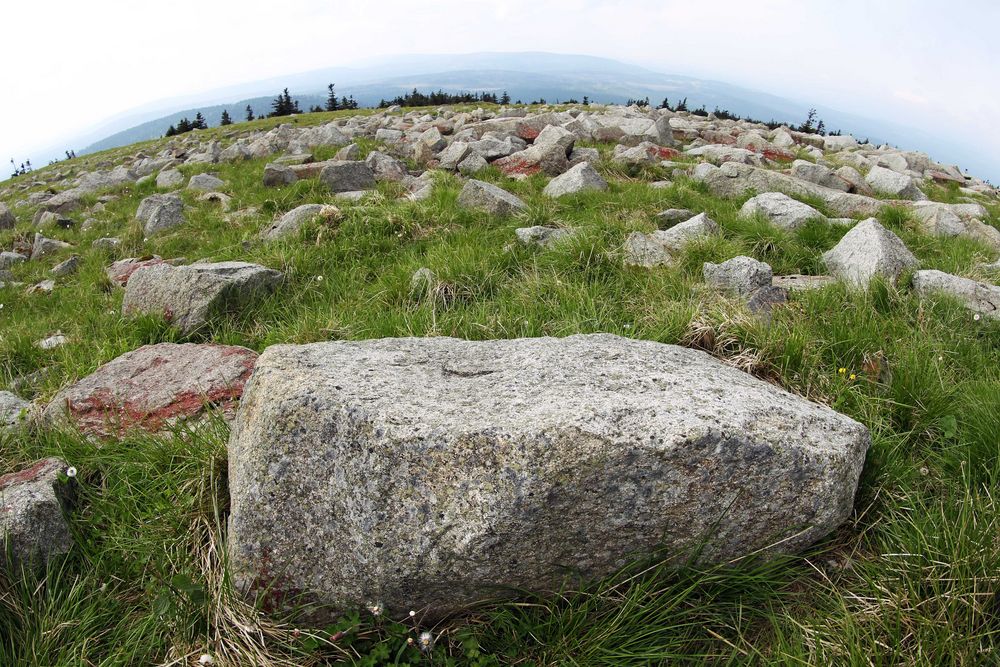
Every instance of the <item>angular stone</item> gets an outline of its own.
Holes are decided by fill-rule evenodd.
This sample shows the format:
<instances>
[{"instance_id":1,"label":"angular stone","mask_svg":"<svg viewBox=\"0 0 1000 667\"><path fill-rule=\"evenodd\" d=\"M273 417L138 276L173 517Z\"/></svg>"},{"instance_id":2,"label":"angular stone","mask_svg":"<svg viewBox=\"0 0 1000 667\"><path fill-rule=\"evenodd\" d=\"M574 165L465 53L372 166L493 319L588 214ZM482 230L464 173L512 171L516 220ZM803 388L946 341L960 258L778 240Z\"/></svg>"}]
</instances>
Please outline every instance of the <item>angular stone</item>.
<instances>
[{"instance_id":1,"label":"angular stone","mask_svg":"<svg viewBox=\"0 0 1000 667\"><path fill-rule=\"evenodd\" d=\"M10 392L4 391L0 391L0 433L7 431L12 431L16 429L28 415L31 404Z\"/></svg>"},{"instance_id":2,"label":"angular stone","mask_svg":"<svg viewBox=\"0 0 1000 667\"><path fill-rule=\"evenodd\" d=\"M689 220L695 216L695 213L687 209L681 209L671 208L656 214L657 220L660 225L672 226L683 221Z\"/></svg>"},{"instance_id":3,"label":"angular stone","mask_svg":"<svg viewBox=\"0 0 1000 667\"><path fill-rule=\"evenodd\" d=\"M759 215L776 226L788 230L793 230L799 228L811 219L824 219L823 215L813 207L798 201L780 192L768 192L754 197L747 201L740 210L740 216L746 218Z\"/></svg>"},{"instance_id":4,"label":"angular stone","mask_svg":"<svg viewBox=\"0 0 1000 667\"><path fill-rule=\"evenodd\" d=\"M489 163L480 154L470 153L458 164L457 168L460 173L464 175L470 175L475 174L489 167Z\"/></svg>"},{"instance_id":5,"label":"angular stone","mask_svg":"<svg viewBox=\"0 0 1000 667\"><path fill-rule=\"evenodd\" d=\"M63 249L72 247L71 244L54 239L47 238L41 234L36 232L33 243L30 258L32 260L36 260L40 258L57 252Z\"/></svg>"},{"instance_id":6,"label":"angular stone","mask_svg":"<svg viewBox=\"0 0 1000 667\"><path fill-rule=\"evenodd\" d=\"M928 198L918 188L911 177L879 166L873 166L866 176L866 181L874 191L901 199L914 200L924 200Z\"/></svg>"},{"instance_id":7,"label":"angular stone","mask_svg":"<svg viewBox=\"0 0 1000 667\"><path fill-rule=\"evenodd\" d=\"M458 165L468 156L471 150L468 143L460 141L455 141L441 152L438 158L439 164L439 168L454 171L458 169Z\"/></svg>"},{"instance_id":8,"label":"angular stone","mask_svg":"<svg viewBox=\"0 0 1000 667\"><path fill-rule=\"evenodd\" d=\"M386 181L390 181L397 182L402 180L408 175L406 164L399 160L379 151L371 151L365 159L365 163L374 175L375 180L379 182Z\"/></svg>"},{"instance_id":9,"label":"angular stone","mask_svg":"<svg viewBox=\"0 0 1000 667\"><path fill-rule=\"evenodd\" d=\"M554 246L560 242L573 236L573 231L571 230L547 226L532 226L534 227L519 228L514 231L520 243L527 245L535 245L548 248Z\"/></svg>"},{"instance_id":10,"label":"angular stone","mask_svg":"<svg viewBox=\"0 0 1000 667\"><path fill-rule=\"evenodd\" d=\"M73 499L73 480L64 476L69 466L62 460L55 457L38 461L29 468L0 477L0 549L8 549L15 566L37 566L47 561L50 557L68 552L73 546L72 536L65 515Z\"/></svg>"},{"instance_id":11,"label":"angular stone","mask_svg":"<svg viewBox=\"0 0 1000 667\"><path fill-rule=\"evenodd\" d=\"M740 296L747 296L764 287L771 287L773 273L770 265L747 256L738 256L718 264L707 262L703 264L703 274L705 282L710 286Z\"/></svg>"},{"instance_id":12,"label":"angular stone","mask_svg":"<svg viewBox=\"0 0 1000 667\"><path fill-rule=\"evenodd\" d=\"M41 420L50 425L72 425L84 433L104 437L113 437L131 429L153 432L167 430L181 421L191 421L204 417L208 409L217 409L226 420L233 418L239 398L256 362L257 353L243 347L192 343L183 344L162 343L145 346L127 353L98 368L94 373L59 391L42 413Z\"/></svg>"},{"instance_id":13,"label":"angular stone","mask_svg":"<svg viewBox=\"0 0 1000 667\"><path fill-rule=\"evenodd\" d=\"M211 174L204 173L198 174L192 177L187 185L187 189L205 192L213 192L225 188L226 184L223 180Z\"/></svg>"},{"instance_id":14,"label":"angular stone","mask_svg":"<svg viewBox=\"0 0 1000 667\"><path fill-rule=\"evenodd\" d=\"M0 230L5 229L13 229L17 221L15 216L10 210L5 203L0 202Z\"/></svg>"},{"instance_id":15,"label":"angular stone","mask_svg":"<svg viewBox=\"0 0 1000 667\"><path fill-rule=\"evenodd\" d=\"M915 292L923 298L929 298L939 293L943 293L958 300L970 311L992 319L1000 319L1000 287L935 270L922 270L914 272L913 281L913 287Z\"/></svg>"},{"instance_id":16,"label":"angular stone","mask_svg":"<svg viewBox=\"0 0 1000 667\"><path fill-rule=\"evenodd\" d=\"M627 237L624 247L624 263L628 266L640 266L644 267L665 266L673 263L675 254L681 252L689 242L719 234L720 230L717 224L703 212L687 221L676 225L666 230L661 230L648 234L634 232Z\"/></svg>"},{"instance_id":17,"label":"angular stone","mask_svg":"<svg viewBox=\"0 0 1000 667\"><path fill-rule=\"evenodd\" d=\"M0 252L0 270L6 270L17 264L27 261L28 257L20 253L7 251Z\"/></svg>"},{"instance_id":18,"label":"angular stone","mask_svg":"<svg viewBox=\"0 0 1000 667\"><path fill-rule=\"evenodd\" d=\"M183 200L177 194L156 194L145 198L141 201L136 213L136 219L144 223L144 236L149 237L185 223Z\"/></svg>"},{"instance_id":19,"label":"angular stone","mask_svg":"<svg viewBox=\"0 0 1000 667\"><path fill-rule=\"evenodd\" d=\"M106 269L106 273L109 279L120 286L124 287L133 273L141 268L165 263L161 257L155 255L138 258L128 258L116 261Z\"/></svg>"},{"instance_id":20,"label":"angular stone","mask_svg":"<svg viewBox=\"0 0 1000 667\"><path fill-rule=\"evenodd\" d=\"M127 316L146 314L162 316L186 334L193 332L218 316L240 310L276 288L282 277L280 272L259 265L242 262L218 262L173 267L167 264L158 264L137 269L128 280L122 305L122 315Z\"/></svg>"},{"instance_id":21,"label":"angular stone","mask_svg":"<svg viewBox=\"0 0 1000 667\"><path fill-rule=\"evenodd\" d=\"M262 238L272 240L295 234L304 224L318 217L330 220L338 218L341 214L340 209L331 205L307 204L298 207L286 213L261 233Z\"/></svg>"},{"instance_id":22,"label":"angular stone","mask_svg":"<svg viewBox=\"0 0 1000 667\"><path fill-rule=\"evenodd\" d=\"M263 176L263 184L267 187L276 187L293 184L297 181L298 177L290 166L276 163L270 163L265 166Z\"/></svg>"},{"instance_id":23,"label":"angular stone","mask_svg":"<svg viewBox=\"0 0 1000 667\"><path fill-rule=\"evenodd\" d=\"M321 182L333 192L337 193L367 190L375 187L376 183L374 174L365 162L355 161L329 163L322 171L319 177Z\"/></svg>"},{"instance_id":24,"label":"angular stone","mask_svg":"<svg viewBox=\"0 0 1000 667\"><path fill-rule=\"evenodd\" d=\"M843 179L829 168L819 164L815 164L805 160L795 160L792 165L791 176L814 183L829 188L846 192L851 191L851 184Z\"/></svg>"},{"instance_id":25,"label":"angular stone","mask_svg":"<svg viewBox=\"0 0 1000 667\"><path fill-rule=\"evenodd\" d=\"M464 186L457 200L458 205L463 208L472 208L484 210L495 215L508 215L526 209L524 202L514 195L492 184L474 179L470 179Z\"/></svg>"},{"instance_id":26,"label":"angular stone","mask_svg":"<svg viewBox=\"0 0 1000 667\"><path fill-rule=\"evenodd\" d=\"M589 190L604 191L608 189L608 184L598 172L588 163L584 162L573 167L561 175L552 179L543 190L543 194L549 197L556 198Z\"/></svg>"},{"instance_id":27,"label":"angular stone","mask_svg":"<svg viewBox=\"0 0 1000 667\"><path fill-rule=\"evenodd\" d=\"M824 406L804 400L692 349L602 334L477 342L438 337L270 346L261 356L244 395L229 443L231 509L228 547L237 589L312 604L313 620L332 620L341 611L380 604L391 617L413 608L432 620L476 600L512 590L553 591L565 583L604 577L666 545L674 562L724 563L750 554L798 551L826 535L848 518L870 438L866 427Z\"/></svg>"},{"instance_id":28,"label":"angular stone","mask_svg":"<svg viewBox=\"0 0 1000 667\"><path fill-rule=\"evenodd\" d=\"M74 274L78 271L80 264L82 258L78 255L72 255L72 256L52 268L50 272L57 277L63 277Z\"/></svg>"},{"instance_id":29,"label":"angular stone","mask_svg":"<svg viewBox=\"0 0 1000 667\"><path fill-rule=\"evenodd\" d=\"M866 288L873 277L880 275L895 283L904 270L919 267L919 261L906 247L901 239L878 223L873 217L858 223L848 232L834 248L824 254L822 258L831 274L859 288Z\"/></svg>"},{"instance_id":30,"label":"angular stone","mask_svg":"<svg viewBox=\"0 0 1000 667\"><path fill-rule=\"evenodd\" d=\"M836 283L837 279L831 276L818 276L795 274L789 274L791 275L773 276L772 285L786 289L790 291L819 289Z\"/></svg>"}]
</instances>

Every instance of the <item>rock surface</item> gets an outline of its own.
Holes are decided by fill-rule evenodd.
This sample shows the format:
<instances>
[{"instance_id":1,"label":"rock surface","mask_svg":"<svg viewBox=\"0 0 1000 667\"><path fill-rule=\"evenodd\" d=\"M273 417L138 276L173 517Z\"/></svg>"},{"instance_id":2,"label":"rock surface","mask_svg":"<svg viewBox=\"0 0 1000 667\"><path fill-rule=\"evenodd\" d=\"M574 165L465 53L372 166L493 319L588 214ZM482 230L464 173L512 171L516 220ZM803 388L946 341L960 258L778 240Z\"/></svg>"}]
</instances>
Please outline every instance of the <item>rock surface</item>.
<instances>
[{"instance_id":1,"label":"rock surface","mask_svg":"<svg viewBox=\"0 0 1000 667\"><path fill-rule=\"evenodd\" d=\"M295 234L304 224L318 217L326 219L333 219L340 216L340 210L336 206L316 204L306 204L287 212L271 225L262 231L261 236L269 241Z\"/></svg>"},{"instance_id":2,"label":"rock surface","mask_svg":"<svg viewBox=\"0 0 1000 667\"><path fill-rule=\"evenodd\" d=\"M22 423L22 417L26 417L31 404L10 392L4 391L0 391L0 432L14 430Z\"/></svg>"},{"instance_id":3,"label":"rock surface","mask_svg":"<svg viewBox=\"0 0 1000 667\"><path fill-rule=\"evenodd\" d=\"M740 210L740 216L746 218L759 215L773 224L783 229L792 230L799 228L808 221L814 219L824 219L823 215L813 207L798 201L780 192L771 192L758 195L747 201Z\"/></svg>"},{"instance_id":4,"label":"rock surface","mask_svg":"<svg viewBox=\"0 0 1000 667\"><path fill-rule=\"evenodd\" d=\"M770 265L747 256L738 256L718 264L707 262L703 264L703 275L706 283L711 286L739 296L748 296L761 288L771 286L773 274Z\"/></svg>"},{"instance_id":5,"label":"rock surface","mask_svg":"<svg viewBox=\"0 0 1000 667\"><path fill-rule=\"evenodd\" d=\"M484 210L495 215L508 215L526 209L524 202L514 195L492 184L470 178L463 188L457 200L459 206L466 208L474 208Z\"/></svg>"},{"instance_id":6,"label":"rock surface","mask_svg":"<svg viewBox=\"0 0 1000 667\"><path fill-rule=\"evenodd\" d=\"M157 194L147 197L141 201L136 213L136 219L143 223L144 234L148 237L180 225L184 223L183 200L176 194Z\"/></svg>"},{"instance_id":7,"label":"rock surface","mask_svg":"<svg viewBox=\"0 0 1000 667\"><path fill-rule=\"evenodd\" d=\"M68 465L59 458L49 458L38 461L26 469L0 477L0 546L9 549L15 565L39 565L55 555L66 553L72 548L73 540L65 515L73 495L73 480L64 477Z\"/></svg>"},{"instance_id":8,"label":"rock surface","mask_svg":"<svg viewBox=\"0 0 1000 667\"><path fill-rule=\"evenodd\" d=\"M543 190L543 194L550 197L556 198L589 190L605 191L609 185L589 163L583 162L571 168L563 174L552 179Z\"/></svg>"},{"instance_id":9,"label":"rock surface","mask_svg":"<svg viewBox=\"0 0 1000 667\"><path fill-rule=\"evenodd\" d=\"M847 233L835 247L823 254L822 258L832 275L845 280L856 287L865 288L876 275L880 275L895 283L903 271L919 266L919 262L898 236L886 229L872 217L859 223Z\"/></svg>"},{"instance_id":10,"label":"rock surface","mask_svg":"<svg viewBox=\"0 0 1000 667\"><path fill-rule=\"evenodd\" d=\"M149 314L162 316L185 333L191 333L218 316L239 310L275 289L282 277L281 273L256 264L241 262L219 262L174 267L165 263L142 267L134 272L128 279L122 306L123 315Z\"/></svg>"},{"instance_id":11,"label":"rock surface","mask_svg":"<svg viewBox=\"0 0 1000 667\"><path fill-rule=\"evenodd\" d=\"M238 587L252 594L267 590L268 600L278 605L292 593L325 607L312 609L314 619L333 619L338 611L380 603L392 615L412 609L437 617L472 601L518 589L551 591L576 574L585 579L604 576L664 545L679 563L700 547L701 562L725 562L757 551L795 551L828 534L848 517L869 441L867 428L823 406L811 403L690 349L606 335L471 342L444 337L270 346L261 356L245 392L229 443L231 507L228 548Z\"/></svg>"},{"instance_id":12,"label":"rock surface","mask_svg":"<svg viewBox=\"0 0 1000 667\"><path fill-rule=\"evenodd\" d=\"M922 270L914 272L913 281L913 287L916 293L925 299L939 293L943 293L959 300L971 312L993 319L1000 319L1000 286L991 285L936 270Z\"/></svg>"},{"instance_id":13,"label":"rock surface","mask_svg":"<svg viewBox=\"0 0 1000 667\"><path fill-rule=\"evenodd\" d=\"M359 191L372 189L376 186L375 175L365 162L357 161L346 161L327 164L322 170L319 176L320 181L335 193Z\"/></svg>"},{"instance_id":14,"label":"rock surface","mask_svg":"<svg viewBox=\"0 0 1000 667\"><path fill-rule=\"evenodd\" d=\"M257 359L257 353L243 347L206 344L183 344L162 343L145 346L125 354L100 367L93 373L57 393L42 414L43 422L52 425L72 425L87 434L104 437L119 435L132 428L155 432L168 429L180 421L196 419L205 415L207 407L216 408L227 420L234 415L236 406Z\"/></svg>"}]
</instances>

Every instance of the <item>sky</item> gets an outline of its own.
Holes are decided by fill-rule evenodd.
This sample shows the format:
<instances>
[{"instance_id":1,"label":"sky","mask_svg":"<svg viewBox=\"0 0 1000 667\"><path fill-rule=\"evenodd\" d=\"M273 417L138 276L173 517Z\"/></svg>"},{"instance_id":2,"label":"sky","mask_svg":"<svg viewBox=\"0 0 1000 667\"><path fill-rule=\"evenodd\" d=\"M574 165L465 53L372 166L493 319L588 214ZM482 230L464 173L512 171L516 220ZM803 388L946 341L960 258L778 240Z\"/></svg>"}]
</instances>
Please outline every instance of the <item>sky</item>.
<instances>
[{"instance_id":1,"label":"sky","mask_svg":"<svg viewBox=\"0 0 1000 667\"><path fill-rule=\"evenodd\" d=\"M378 0L210 0L177 6L123 0L43 0L0 4L0 39L6 58L0 70L0 87L9 103L0 105L0 158L21 161L52 147L79 148L78 138L111 116L158 101L242 83L396 54L540 51L609 57L667 73L713 79L874 118L888 119L973 145L1000 156L1000 43L1000 3L995 0L726 0L654 0L614 1L572 0ZM976 174L1000 183L1000 157L992 174Z\"/></svg>"}]
</instances>

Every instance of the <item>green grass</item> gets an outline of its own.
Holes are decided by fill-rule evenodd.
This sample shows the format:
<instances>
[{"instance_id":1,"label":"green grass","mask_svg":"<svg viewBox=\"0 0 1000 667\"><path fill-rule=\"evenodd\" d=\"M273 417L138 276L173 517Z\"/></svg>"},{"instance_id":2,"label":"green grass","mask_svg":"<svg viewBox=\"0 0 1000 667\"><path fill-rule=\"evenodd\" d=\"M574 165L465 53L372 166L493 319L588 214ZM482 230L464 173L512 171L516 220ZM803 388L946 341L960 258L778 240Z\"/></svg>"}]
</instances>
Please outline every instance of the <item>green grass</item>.
<instances>
[{"instance_id":1,"label":"green grass","mask_svg":"<svg viewBox=\"0 0 1000 667\"><path fill-rule=\"evenodd\" d=\"M461 181L442 173L429 201L400 202L398 187L387 183L358 203L338 203L344 214L337 223L308 225L294 238L264 244L257 234L274 216L304 203L335 201L315 181L269 190L260 186L264 161L181 168L186 175L215 170L226 182L239 218L186 194L188 224L147 241L131 218L141 198L157 191L152 183L120 189L90 229L49 232L75 244L83 267L48 296L12 287L0 289L0 385L43 368L49 372L22 393L46 401L60 386L145 343L187 340L161 320L120 317L121 292L103 276L111 260L141 254L258 262L286 273L280 292L190 338L263 348L276 343L434 335L481 339L602 332L703 348L729 363L858 419L871 429L873 440L851 522L803 555L767 562L748 561L724 567L669 569L654 559L584 589L488 604L434 629L437 644L428 657L406 644L415 628L370 617L350 617L332 628L297 627L292 619L270 619L234 595L226 578L224 550L227 512L225 424L158 437L136 435L97 446L72 433L26 432L0 437L0 474L45 455L62 455L80 470L81 498L71 518L77 547L41 572L0 573L0 665L192 664L206 651L220 664L307 665L328 663L553 665L744 664L975 665L1000 663L1000 445L1000 323L977 320L953 301L921 302L904 288L878 283L861 293L839 285L796 295L766 323L703 288L701 264L744 254L769 262L777 273L822 273L821 257L847 230L814 222L792 233L736 216L742 201L722 201L683 177L661 190L646 183L667 176L656 169L625 171L604 159L599 167L612 181L610 190L551 201L541 196L546 177L509 182L492 169L485 177L526 199L528 210L514 218L495 218L455 207ZM655 230L657 212L672 206L707 212L725 230L722 236L691 245L675 267L652 270L624 268L620 248L629 232ZM976 263L996 259L976 241L923 236L903 210L889 209L879 219L901 236L926 267L976 276ZM578 228L574 239L549 250L520 247L512 230L534 223ZM67 253L12 269L18 281L37 282ZM426 265L441 281L428 297L410 293L410 275ZM30 236L30 210L19 209L22 225L0 234L2 248ZM90 241L111 234L126 241L114 254L90 249ZM63 348L42 352L33 343L60 330L70 339ZM64 169L138 150L133 148L53 166ZM934 190L935 199L954 199L955 192ZM321 122L329 115L315 113L299 122Z\"/></svg>"}]
</instances>

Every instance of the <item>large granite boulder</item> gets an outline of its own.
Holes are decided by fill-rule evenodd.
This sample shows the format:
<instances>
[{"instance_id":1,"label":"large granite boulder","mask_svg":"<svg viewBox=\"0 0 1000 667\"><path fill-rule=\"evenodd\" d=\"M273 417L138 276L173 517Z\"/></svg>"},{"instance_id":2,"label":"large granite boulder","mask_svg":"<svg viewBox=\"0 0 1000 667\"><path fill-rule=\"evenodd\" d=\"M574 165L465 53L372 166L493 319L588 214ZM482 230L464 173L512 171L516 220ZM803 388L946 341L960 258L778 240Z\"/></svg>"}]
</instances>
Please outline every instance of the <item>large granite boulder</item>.
<instances>
[{"instance_id":1,"label":"large granite boulder","mask_svg":"<svg viewBox=\"0 0 1000 667\"><path fill-rule=\"evenodd\" d=\"M135 271L127 280L121 313L126 316L141 314L161 315L185 333L190 333L200 328L217 316L240 310L276 288L282 277L280 272L259 265L243 262L221 262L217 263L201 263L175 267L165 263L146 266Z\"/></svg>"},{"instance_id":2,"label":"large granite boulder","mask_svg":"<svg viewBox=\"0 0 1000 667\"><path fill-rule=\"evenodd\" d=\"M180 421L191 421L204 416L209 408L216 409L224 418L231 419L258 355L244 347L207 344L184 344L160 343L133 350L99 367L95 372L58 392L41 414L43 423L57 426L72 425L86 434L109 437L134 429L156 432L169 429Z\"/></svg>"},{"instance_id":3,"label":"large granite boulder","mask_svg":"<svg viewBox=\"0 0 1000 667\"><path fill-rule=\"evenodd\" d=\"M670 265L688 243L721 234L718 224L703 212L684 222L677 224L667 230L660 230L647 234L640 232L633 232L626 239L624 246L624 263L628 266L652 267Z\"/></svg>"},{"instance_id":4,"label":"large granite boulder","mask_svg":"<svg viewBox=\"0 0 1000 667\"><path fill-rule=\"evenodd\" d=\"M866 181L874 191L901 199L912 200L927 200L926 195L919 189L910 176L879 166L873 166L866 176Z\"/></svg>"},{"instance_id":5,"label":"large granite boulder","mask_svg":"<svg viewBox=\"0 0 1000 667\"><path fill-rule=\"evenodd\" d=\"M564 173L552 179L543 190L543 194L549 197L556 198L590 190L603 191L608 189L608 184L600 174L586 161L571 168Z\"/></svg>"},{"instance_id":6,"label":"large granite boulder","mask_svg":"<svg viewBox=\"0 0 1000 667\"><path fill-rule=\"evenodd\" d=\"M859 288L866 288L873 277L880 275L894 284L905 270L919 267L919 262L899 237L879 224L873 217L858 223L846 234L835 247L825 253L822 258L831 274Z\"/></svg>"},{"instance_id":7,"label":"large granite boulder","mask_svg":"<svg viewBox=\"0 0 1000 667\"><path fill-rule=\"evenodd\" d=\"M768 192L753 197L744 204L740 211L740 216L746 218L759 215L777 227L788 230L793 230L802 226L808 221L814 219L825 220L824 216L816 209L804 203L794 199L780 192Z\"/></svg>"},{"instance_id":8,"label":"large granite boulder","mask_svg":"<svg viewBox=\"0 0 1000 667\"><path fill-rule=\"evenodd\" d=\"M329 162L322 170L319 175L319 180L331 191L335 193L360 191L374 188L376 184L375 174L364 161L345 161L343 162Z\"/></svg>"},{"instance_id":9,"label":"large granite boulder","mask_svg":"<svg viewBox=\"0 0 1000 667\"><path fill-rule=\"evenodd\" d=\"M0 562L5 552L9 554L15 566L26 565L39 565L52 556L68 552L74 543L65 514L72 499L74 480L66 476L67 464L58 458L49 458L38 461L26 469L0 476Z\"/></svg>"},{"instance_id":10,"label":"large granite boulder","mask_svg":"<svg viewBox=\"0 0 1000 667\"><path fill-rule=\"evenodd\" d=\"M270 346L261 356L243 397L229 443L231 510L228 547L237 584L251 595L265 591L270 601L317 603L309 612L317 620L334 618L337 611L379 604L392 616L413 608L435 618L473 601L514 590L557 590L569 577L598 578L665 546L677 563L696 555L701 562L719 563L757 553L790 552L812 544L848 519L869 441L868 429L851 419L725 365L701 351L601 334L477 342L438 337Z\"/></svg>"}]
</instances>

